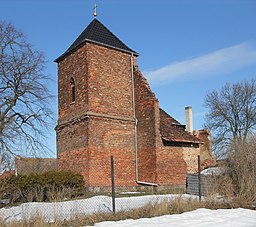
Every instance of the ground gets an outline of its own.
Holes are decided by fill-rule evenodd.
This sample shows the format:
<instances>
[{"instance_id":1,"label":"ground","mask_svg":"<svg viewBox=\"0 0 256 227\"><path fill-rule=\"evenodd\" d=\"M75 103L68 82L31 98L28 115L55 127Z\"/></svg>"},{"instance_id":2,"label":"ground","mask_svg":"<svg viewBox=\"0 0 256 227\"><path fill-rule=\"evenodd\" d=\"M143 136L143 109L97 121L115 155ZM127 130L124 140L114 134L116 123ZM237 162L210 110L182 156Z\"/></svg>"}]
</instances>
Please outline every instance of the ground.
<instances>
[{"instance_id":1,"label":"ground","mask_svg":"<svg viewBox=\"0 0 256 227\"><path fill-rule=\"evenodd\" d=\"M251 210L239 208L240 209L231 209L227 210L221 209L217 210L199 209L181 214L173 215L167 215L155 218L132 220L127 220L116 222L104 222L96 224L95 226L112 226L110 227L119 226L165 226L169 225L178 226L201 227L205 226L209 227L214 226L238 226L249 227L256 226L256 210ZM47 222L54 222L60 220L68 220L80 215L87 215L102 212L112 212L112 201L111 197L105 196L97 196L87 199L75 200L63 202L45 203L25 203L15 207L0 209L0 218L7 223L13 221L30 220L34 217L41 217ZM154 204L163 201L167 201L171 202L177 198L181 198L185 200L190 199L198 199L197 196L185 195L151 195L117 198L116 201L116 211L127 210L144 206L150 202Z\"/></svg>"}]
</instances>

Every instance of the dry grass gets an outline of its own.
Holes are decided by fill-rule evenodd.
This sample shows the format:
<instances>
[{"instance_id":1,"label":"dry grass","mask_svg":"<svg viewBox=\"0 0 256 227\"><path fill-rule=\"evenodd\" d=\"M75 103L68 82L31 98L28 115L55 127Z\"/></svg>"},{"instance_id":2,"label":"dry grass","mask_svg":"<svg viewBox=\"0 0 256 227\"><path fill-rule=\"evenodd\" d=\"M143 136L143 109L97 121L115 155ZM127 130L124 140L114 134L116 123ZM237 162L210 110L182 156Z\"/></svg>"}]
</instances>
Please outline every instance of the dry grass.
<instances>
[{"instance_id":1,"label":"dry grass","mask_svg":"<svg viewBox=\"0 0 256 227\"><path fill-rule=\"evenodd\" d=\"M127 219L134 219L154 217L163 215L172 214L178 214L194 210L200 208L218 209L219 208L232 208L231 204L227 203L222 203L214 201L204 201L200 202L196 200L191 199L185 200L178 196L174 201L170 202L167 200L157 203L150 203L145 206L141 208L134 209L129 211L120 211L115 214L111 213L97 213L92 215L82 216L77 217L72 220L66 221L61 221L53 223L44 223L42 218L38 217L28 220L21 222L14 222L6 224L0 221L0 226L13 227L39 227L50 226L54 227L65 226L84 226L93 225L98 222L107 221L115 221Z\"/></svg>"}]
</instances>

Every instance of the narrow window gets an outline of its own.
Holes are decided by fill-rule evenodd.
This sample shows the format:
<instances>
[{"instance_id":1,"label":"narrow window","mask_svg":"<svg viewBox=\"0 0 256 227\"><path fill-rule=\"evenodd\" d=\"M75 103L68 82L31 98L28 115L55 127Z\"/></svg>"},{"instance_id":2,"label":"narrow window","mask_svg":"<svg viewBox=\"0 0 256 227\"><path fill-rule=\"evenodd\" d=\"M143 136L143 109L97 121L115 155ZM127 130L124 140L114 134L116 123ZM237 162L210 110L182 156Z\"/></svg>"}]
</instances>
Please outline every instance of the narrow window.
<instances>
[{"instance_id":1,"label":"narrow window","mask_svg":"<svg viewBox=\"0 0 256 227\"><path fill-rule=\"evenodd\" d=\"M70 86L71 90L70 88L71 92L71 102L75 102L75 97L76 99L75 95L76 95L75 87L75 83L73 78L71 78L70 82Z\"/></svg>"}]
</instances>

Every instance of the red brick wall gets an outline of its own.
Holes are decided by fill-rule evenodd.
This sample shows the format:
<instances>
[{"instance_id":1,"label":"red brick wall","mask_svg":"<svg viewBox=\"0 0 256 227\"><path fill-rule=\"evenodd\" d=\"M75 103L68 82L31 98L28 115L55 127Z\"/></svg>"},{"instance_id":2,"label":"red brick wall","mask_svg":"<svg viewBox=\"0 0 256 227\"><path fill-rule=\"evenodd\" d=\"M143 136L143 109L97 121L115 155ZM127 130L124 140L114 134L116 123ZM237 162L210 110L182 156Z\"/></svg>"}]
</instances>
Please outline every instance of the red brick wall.
<instances>
[{"instance_id":1,"label":"red brick wall","mask_svg":"<svg viewBox=\"0 0 256 227\"><path fill-rule=\"evenodd\" d=\"M89 181L91 186L111 186L111 171L110 158L112 154L114 156L115 170L115 180L116 186L135 186L135 159L133 143L133 127L134 123L132 122L113 120L95 117L90 119L89 124L89 153L90 157L89 166L90 167L89 172L90 177Z\"/></svg>"},{"instance_id":2,"label":"red brick wall","mask_svg":"<svg viewBox=\"0 0 256 227\"><path fill-rule=\"evenodd\" d=\"M135 186L135 160L134 137L134 124L132 104L132 86L131 55L98 45L88 43L75 52L65 58L58 64L59 106L59 116L57 130L58 169L69 169L83 174L86 185L92 188L97 187L107 187L111 186L110 157L113 154L115 161L116 186ZM182 156L182 152L177 148L164 147L162 143L159 128L159 107L157 99L135 64L134 72L136 115L138 122L138 148L139 180L164 185L185 184L186 165ZM70 103L70 77L75 79L76 91L76 103ZM133 57L134 64L137 58Z\"/></svg>"},{"instance_id":3,"label":"red brick wall","mask_svg":"<svg viewBox=\"0 0 256 227\"><path fill-rule=\"evenodd\" d=\"M89 103L89 111L105 114L119 116L123 116L132 117L132 92L131 69L131 55L115 50L97 45L88 43L87 46L88 50L87 54L88 66L88 77L89 89L88 93Z\"/></svg>"},{"instance_id":4,"label":"red brick wall","mask_svg":"<svg viewBox=\"0 0 256 227\"><path fill-rule=\"evenodd\" d=\"M85 45L61 61L58 65L59 105L59 114L58 125L56 129L57 135L58 165L58 169L69 169L73 171L82 173L84 177L86 185L92 188L97 187L111 186L111 175L110 156L114 155L115 165L116 186L135 186L135 165L134 142L134 123L132 107L131 59L129 54L118 51L98 45L87 43ZM76 99L75 103L70 103L70 91L69 93L70 77L74 78L76 87Z\"/></svg>"},{"instance_id":5,"label":"red brick wall","mask_svg":"<svg viewBox=\"0 0 256 227\"><path fill-rule=\"evenodd\" d=\"M160 186L184 186L186 182L187 167L183 155L183 147L165 147L162 142L160 132L159 130L160 126L159 103L154 94L151 90L146 80L136 66L134 73L135 79L135 89L136 117L138 120L138 140L139 174L139 180L152 183L156 183Z\"/></svg>"},{"instance_id":6,"label":"red brick wall","mask_svg":"<svg viewBox=\"0 0 256 227\"><path fill-rule=\"evenodd\" d=\"M77 148L73 150L67 150L64 152L58 152L57 156L58 162L57 161L58 169L61 170L69 170L73 172L81 173L83 175L86 187L87 186L89 186L89 168L88 149L85 147L80 147L82 148Z\"/></svg>"},{"instance_id":7,"label":"red brick wall","mask_svg":"<svg viewBox=\"0 0 256 227\"><path fill-rule=\"evenodd\" d=\"M182 148L178 147L163 147L157 150L157 178L159 186L168 185L180 186L185 185L186 181L186 176L187 170L186 172L187 167L185 162L183 158Z\"/></svg>"},{"instance_id":8,"label":"red brick wall","mask_svg":"<svg viewBox=\"0 0 256 227\"><path fill-rule=\"evenodd\" d=\"M158 102L154 94L150 89L148 84L136 65L134 72L135 96L135 102L136 106L135 111L138 122L137 128L138 134L138 171L139 181L147 182L152 183L156 183L156 134L155 121L157 120L155 117L155 102L158 106Z\"/></svg>"},{"instance_id":9,"label":"red brick wall","mask_svg":"<svg viewBox=\"0 0 256 227\"><path fill-rule=\"evenodd\" d=\"M86 55L87 51L87 45L85 45L79 49L75 52L69 55L58 63L58 107L59 121L62 122L75 116L77 116L87 111L88 109L88 85L87 78L88 80L87 63L87 59ZM76 102L72 104L71 103L70 81L71 77L74 79L76 91Z\"/></svg>"}]
</instances>

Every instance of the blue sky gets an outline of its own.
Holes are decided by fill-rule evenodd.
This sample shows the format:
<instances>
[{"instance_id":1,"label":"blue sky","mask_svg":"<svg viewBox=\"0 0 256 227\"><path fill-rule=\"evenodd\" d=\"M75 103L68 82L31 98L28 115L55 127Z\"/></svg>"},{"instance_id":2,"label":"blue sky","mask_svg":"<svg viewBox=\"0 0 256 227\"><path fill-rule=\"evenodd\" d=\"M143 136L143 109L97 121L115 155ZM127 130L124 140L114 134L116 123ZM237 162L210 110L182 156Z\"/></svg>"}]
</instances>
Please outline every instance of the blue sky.
<instances>
[{"instance_id":1,"label":"blue sky","mask_svg":"<svg viewBox=\"0 0 256 227\"><path fill-rule=\"evenodd\" d=\"M66 50L91 21L93 17L93 7L96 2L98 6L98 19L128 46L140 54L138 61L139 68L147 78L152 89L156 95L162 108L183 124L185 123L184 107L188 105L193 106L194 124L194 129L201 129L204 122L204 116L207 110L203 106L203 101L206 93L212 89L219 89L227 82L236 82L256 77L256 0L250 0L121 0L0 0L0 19L12 22L15 26L26 34L29 41L34 47L43 51L48 61L46 72L53 78L53 82L48 86L56 97L52 105L57 116L57 65L53 61ZM48 143L55 153L55 132L53 128Z\"/></svg>"}]
</instances>

